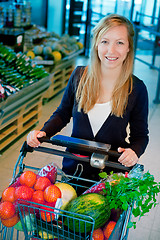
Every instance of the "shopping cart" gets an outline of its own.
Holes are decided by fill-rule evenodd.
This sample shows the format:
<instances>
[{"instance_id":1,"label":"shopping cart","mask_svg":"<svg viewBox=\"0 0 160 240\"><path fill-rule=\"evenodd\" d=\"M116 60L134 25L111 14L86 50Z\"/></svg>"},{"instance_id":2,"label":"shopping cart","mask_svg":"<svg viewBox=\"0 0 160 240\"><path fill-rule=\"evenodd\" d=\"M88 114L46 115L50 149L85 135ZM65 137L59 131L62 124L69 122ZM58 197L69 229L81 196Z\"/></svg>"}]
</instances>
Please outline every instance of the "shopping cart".
<instances>
[{"instance_id":1,"label":"shopping cart","mask_svg":"<svg viewBox=\"0 0 160 240\"><path fill-rule=\"evenodd\" d=\"M46 205L20 200L18 203L18 208L23 230L23 238L20 231L14 229L14 227L10 228L4 227L0 222L0 239L5 240L16 240L26 239L24 240L35 239L45 239L72 240L70 239L79 240L91 240L95 224L95 220L89 216L78 214L70 214L70 212L54 207L50 207L46 209ZM90 163L92 167L103 169L105 166L119 169L125 171L130 171L131 169L120 164L120 163L108 161L108 156L120 157L119 153L111 150L111 145L64 136L60 135L57 135L50 139L46 138L41 138L41 142L49 143L44 147L43 144L37 148L30 148L25 141L20 151L20 154L15 165L13 173L13 177L10 185L23 173L25 169L39 170L38 168L26 165L25 160L27 153L35 151L66 157L72 158L76 160ZM109 240L122 240L127 239L128 233L127 225L132 215L132 206L129 206L127 210L121 213L112 233L109 238ZM97 184L97 181L85 179L79 176L73 175L73 176L64 174L61 169L58 169L57 174L57 181L70 183L75 188L82 188L84 192L88 189L88 183L92 186ZM90 157L74 154L66 151L56 149L56 147L49 148L48 144L64 147L69 147L76 150L88 152ZM42 208L45 215L49 213L51 217L53 213L55 218L49 222L42 220L41 216ZM79 231L75 232L74 227L75 222L79 227ZM25 221L24 215L28 215L29 226ZM82 224L84 226L82 232L81 228ZM31 216L35 216L34 220ZM85 229L90 229L89 232ZM72 181L74 179L77 181ZM72 229L70 226L71 223Z\"/></svg>"}]
</instances>

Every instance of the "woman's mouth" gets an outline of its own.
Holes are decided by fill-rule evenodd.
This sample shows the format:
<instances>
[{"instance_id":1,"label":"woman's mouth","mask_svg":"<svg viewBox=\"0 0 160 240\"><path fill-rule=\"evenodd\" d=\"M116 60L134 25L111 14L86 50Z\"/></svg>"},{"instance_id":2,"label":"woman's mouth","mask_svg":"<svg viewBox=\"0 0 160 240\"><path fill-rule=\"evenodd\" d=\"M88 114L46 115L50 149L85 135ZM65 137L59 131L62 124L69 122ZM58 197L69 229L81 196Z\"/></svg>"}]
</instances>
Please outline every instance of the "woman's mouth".
<instances>
[{"instance_id":1,"label":"woman's mouth","mask_svg":"<svg viewBox=\"0 0 160 240\"><path fill-rule=\"evenodd\" d=\"M106 59L110 61L114 61L118 59L118 57L106 57Z\"/></svg>"}]
</instances>

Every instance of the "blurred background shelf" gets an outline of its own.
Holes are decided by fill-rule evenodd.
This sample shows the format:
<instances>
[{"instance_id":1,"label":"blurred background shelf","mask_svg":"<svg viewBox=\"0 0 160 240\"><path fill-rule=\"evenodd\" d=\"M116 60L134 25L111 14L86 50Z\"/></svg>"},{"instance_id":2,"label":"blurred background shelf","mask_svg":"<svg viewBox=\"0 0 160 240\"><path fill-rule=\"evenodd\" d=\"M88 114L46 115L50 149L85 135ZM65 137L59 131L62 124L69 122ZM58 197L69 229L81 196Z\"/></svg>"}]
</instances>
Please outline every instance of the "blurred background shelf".
<instances>
[{"instance_id":1,"label":"blurred background shelf","mask_svg":"<svg viewBox=\"0 0 160 240\"><path fill-rule=\"evenodd\" d=\"M23 89L7 98L4 102L0 103L0 151L3 150L19 137L36 124L37 124L39 120L41 115L43 95L44 95L50 84L49 76L45 78L40 80L40 81L33 84Z\"/></svg>"}]
</instances>

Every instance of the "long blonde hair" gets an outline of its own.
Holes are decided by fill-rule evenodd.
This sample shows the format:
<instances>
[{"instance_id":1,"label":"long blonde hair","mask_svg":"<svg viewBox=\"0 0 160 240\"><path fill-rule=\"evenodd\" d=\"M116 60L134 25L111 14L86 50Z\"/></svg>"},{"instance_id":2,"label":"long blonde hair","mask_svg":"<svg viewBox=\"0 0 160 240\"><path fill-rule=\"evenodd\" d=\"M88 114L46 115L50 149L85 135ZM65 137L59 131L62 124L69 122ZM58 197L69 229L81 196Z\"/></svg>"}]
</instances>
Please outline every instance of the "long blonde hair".
<instances>
[{"instance_id":1,"label":"long blonde hair","mask_svg":"<svg viewBox=\"0 0 160 240\"><path fill-rule=\"evenodd\" d=\"M90 66L87 66L84 71L79 83L76 95L76 98L78 102L78 108L79 112L82 108L85 113L92 109L96 102L98 98L100 91L100 83L99 79L100 73L100 60L98 54L97 46L100 40L104 34L112 27L122 25L126 26L128 32L129 50L126 58L123 63L121 73L119 78L116 84L112 94L112 113L118 117L122 117L125 111L127 104L128 100L128 96L131 92L133 83L132 78L133 64L134 56L133 41L134 31L133 26L130 21L126 18L122 16L116 14L112 14L105 17L100 20L98 24L94 27L93 32L92 46L91 51Z\"/></svg>"}]
</instances>

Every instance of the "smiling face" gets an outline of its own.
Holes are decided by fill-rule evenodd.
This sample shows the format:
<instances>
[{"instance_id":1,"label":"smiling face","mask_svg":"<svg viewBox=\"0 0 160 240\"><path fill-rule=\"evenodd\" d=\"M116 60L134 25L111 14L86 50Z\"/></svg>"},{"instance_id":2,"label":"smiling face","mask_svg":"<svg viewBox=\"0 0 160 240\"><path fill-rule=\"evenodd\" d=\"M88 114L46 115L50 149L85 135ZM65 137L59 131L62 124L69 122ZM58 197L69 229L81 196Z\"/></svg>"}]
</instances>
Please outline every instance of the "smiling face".
<instances>
[{"instance_id":1,"label":"smiling face","mask_svg":"<svg viewBox=\"0 0 160 240\"><path fill-rule=\"evenodd\" d=\"M123 63L127 56L127 54L129 51L129 47L128 34L126 26L122 25L118 26L116 26L111 28L105 33L103 35L99 42L97 47L98 51L98 56L101 62L101 68L108 69L119 69L121 68Z\"/></svg>"}]
</instances>

